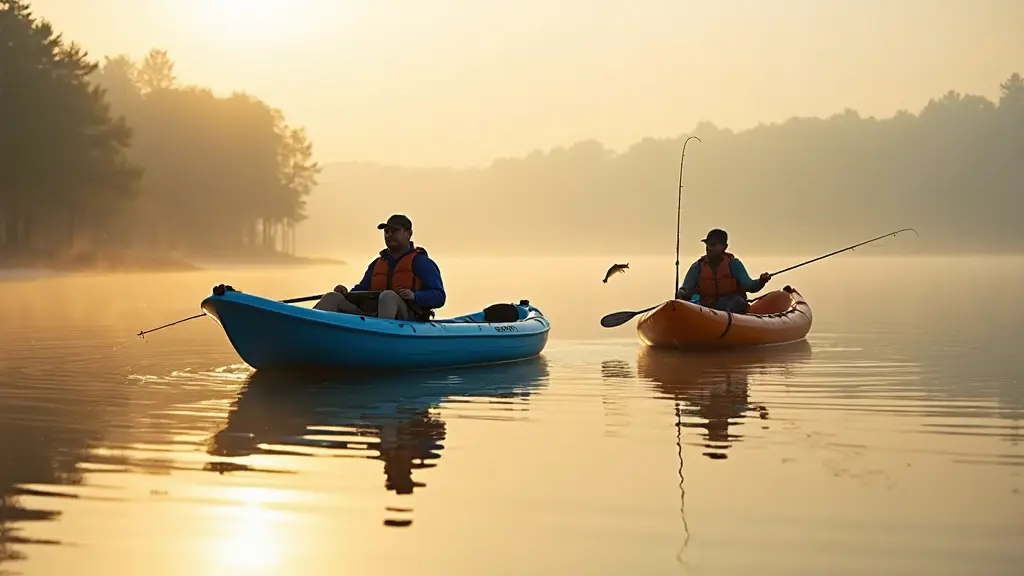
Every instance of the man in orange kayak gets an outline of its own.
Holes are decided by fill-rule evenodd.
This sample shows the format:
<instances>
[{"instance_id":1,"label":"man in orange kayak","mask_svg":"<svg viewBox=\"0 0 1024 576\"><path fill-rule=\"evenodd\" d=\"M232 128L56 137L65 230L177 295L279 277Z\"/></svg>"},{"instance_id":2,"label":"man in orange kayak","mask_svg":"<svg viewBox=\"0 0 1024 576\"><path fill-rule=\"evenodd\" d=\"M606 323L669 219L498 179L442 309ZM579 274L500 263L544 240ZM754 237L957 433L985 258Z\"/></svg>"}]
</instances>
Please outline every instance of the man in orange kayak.
<instances>
[{"instance_id":1,"label":"man in orange kayak","mask_svg":"<svg viewBox=\"0 0 1024 576\"><path fill-rule=\"evenodd\" d=\"M691 301L710 308L742 314L748 311L747 293L755 293L761 290L771 278L770 273L763 273L757 280L751 279L742 262L730 253L726 252L728 236L724 230L713 228L702 241L706 246L706 255L694 262L688 270L676 294L676 299Z\"/></svg>"},{"instance_id":2,"label":"man in orange kayak","mask_svg":"<svg viewBox=\"0 0 1024 576\"><path fill-rule=\"evenodd\" d=\"M358 298L342 285L335 286L334 291L323 295L313 308L326 311L373 316L390 319L427 321L433 314L433 310L442 307L447 299L439 268L423 248L414 246L411 240L412 232L412 221L404 215L396 214L388 218L387 222L379 224L376 228L383 231L386 248L368 266L361 281L351 288L355 292L380 292L376 303Z\"/></svg>"}]
</instances>

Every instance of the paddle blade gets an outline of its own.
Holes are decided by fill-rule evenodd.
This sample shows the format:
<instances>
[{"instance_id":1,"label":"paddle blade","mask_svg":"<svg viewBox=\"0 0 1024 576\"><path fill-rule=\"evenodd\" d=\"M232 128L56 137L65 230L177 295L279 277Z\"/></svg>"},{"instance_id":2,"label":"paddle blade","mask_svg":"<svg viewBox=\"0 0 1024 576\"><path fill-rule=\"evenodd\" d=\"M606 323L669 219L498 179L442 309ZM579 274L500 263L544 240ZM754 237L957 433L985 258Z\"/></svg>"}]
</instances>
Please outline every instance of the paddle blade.
<instances>
[{"instance_id":1,"label":"paddle blade","mask_svg":"<svg viewBox=\"0 0 1024 576\"><path fill-rule=\"evenodd\" d=\"M622 311L609 314L603 317L600 321L600 323L603 327L608 328L619 326L627 322L640 313L635 311Z\"/></svg>"},{"instance_id":2,"label":"paddle blade","mask_svg":"<svg viewBox=\"0 0 1024 576\"><path fill-rule=\"evenodd\" d=\"M637 315L640 315L655 309L662 304L660 304L637 311L623 311L609 314L603 317L600 322L603 327L609 328L618 326L627 322Z\"/></svg>"}]
</instances>

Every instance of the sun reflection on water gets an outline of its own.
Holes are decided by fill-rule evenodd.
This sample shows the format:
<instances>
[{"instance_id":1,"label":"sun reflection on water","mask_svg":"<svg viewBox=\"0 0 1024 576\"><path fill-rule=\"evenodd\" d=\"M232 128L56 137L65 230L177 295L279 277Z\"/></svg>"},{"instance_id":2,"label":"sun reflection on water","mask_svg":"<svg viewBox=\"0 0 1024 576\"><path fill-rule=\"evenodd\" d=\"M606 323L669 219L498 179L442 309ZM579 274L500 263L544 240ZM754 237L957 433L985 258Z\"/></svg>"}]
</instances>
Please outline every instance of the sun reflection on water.
<instances>
[{"instance_id":1,"label":"sun reflection on water","mask_svg":"<svg viewBox=\"0 0 1024 576\"><path fill-rule=\"evenodd\" d=\"M218 508L214 513L222 523L218 532L223 536L213 540L213 558L221 565L240 568L267 568L280 566L283 561L282 548L286 546L286 530L282 529L287 520L287 512L273 509L274 505L286 501L283 491L258 487L234 487L227 489L226 496L235 503Z\"/></svg>"}]
</instances>

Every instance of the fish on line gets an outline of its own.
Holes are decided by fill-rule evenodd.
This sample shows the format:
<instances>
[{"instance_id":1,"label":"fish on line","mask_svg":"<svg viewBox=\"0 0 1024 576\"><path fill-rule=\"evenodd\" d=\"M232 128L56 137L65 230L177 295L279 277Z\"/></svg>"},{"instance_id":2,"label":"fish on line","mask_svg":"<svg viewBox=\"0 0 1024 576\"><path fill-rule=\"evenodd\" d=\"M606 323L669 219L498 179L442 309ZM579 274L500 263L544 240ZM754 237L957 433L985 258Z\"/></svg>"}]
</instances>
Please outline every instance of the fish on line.
<instances>
[{"instance_id":1,"label":"fish on line","mask_svg":"<svg viewBox=\"0 0 1024 576\"><path fill-rule=\"evenodd\" d=\"M625 264L613 264L608 270L602 282L607 283L609 278L614 274L619 273L623 273L629 268L629 264L627 263Z\"/></svg>"}]
</instances>

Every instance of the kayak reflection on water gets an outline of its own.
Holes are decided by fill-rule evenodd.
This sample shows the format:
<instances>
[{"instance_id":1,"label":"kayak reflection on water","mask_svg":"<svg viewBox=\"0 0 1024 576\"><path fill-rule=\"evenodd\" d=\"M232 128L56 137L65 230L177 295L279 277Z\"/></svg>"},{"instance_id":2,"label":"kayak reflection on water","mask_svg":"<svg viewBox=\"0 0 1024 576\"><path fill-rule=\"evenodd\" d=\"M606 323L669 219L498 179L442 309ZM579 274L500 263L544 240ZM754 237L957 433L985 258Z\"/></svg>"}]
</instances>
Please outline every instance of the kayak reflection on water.
<instances>
[{"instance_id":1,"label":"kayak reflection on water","mask_svg":"<svg viewBox=\"0 0 1024 576\"><path fill-rule=\"evenodd\" d=\"M212 456L231 459L257 454L287 456L307 456L324 450L338 451L331 456L375 459L384 461L385 489L399 495L409 495L426 484L414 480L413 471L436 466L445 438L445 424L436 411L440 404L456 398L515 399L526 401L548 376L548 364L542 355L527 360L497 365L382 376L322 376L300 373L288 374L256 371L248 380L233 403L224 427L211 438L207 453ZM251 470L247 466L219 460L206 468L222 473L238 470ZM392 526L409 526L411 519L386 518L383 523ZM392 512L411 512L411 508L388 508Z\"/></svg>"},{"instance_id":2,"label":"kayak reflection on water","mask_svg":"<svg viewBox=\"0 0 1024 576\"><path fill-rule=\"evenodd\" d=\"M755 373L775 371L797 363L807 362L812 356L811 346L805 339L782 345L684 352L675 349L644 346L638 351L635 373L627 361L607 360L601 363L602 377L609 380L639 378L651 384L657 393L675 402L676 434L680 503L680 514L684 535L675 559L681 564L690 540L690 529L685 512L685 482L683 446L686 442L684 429L699 427L705 430L702 455L712 459L725 459L731 443L738 442L742 436L730 431L730 427L742 424L736 420L746 418L746 413L754 410L749 403L750 376ZM760 406L756 409L760 418L768 418L767 408ZM700 422L684 422L685 417L696 419Z\"/></svg>"},{"instance_id":3,"label":"kayak reflection on water","mask_svg":"<svg viewBox=\"0 0 1024 576\"><path fill-rule=\"evenodd\" d=\"M682 403L682 417L698 418L700 422L684 422L681 426L704 428L704 456L715 459L724 459L731 444L740 441L742 434L736 433L734 426L741 425L748 412L757 411L760 418L768 418L768 409L762 405L754 409L750 404L749 391L750 375L784 369L789 365L807 362L812 356L811 346L805 339L790 344L745 349L690 353L667 349L642 347L637 357L637 372L639 377L648 381L659 394Z\"/></svg>"}]
</instances>

